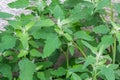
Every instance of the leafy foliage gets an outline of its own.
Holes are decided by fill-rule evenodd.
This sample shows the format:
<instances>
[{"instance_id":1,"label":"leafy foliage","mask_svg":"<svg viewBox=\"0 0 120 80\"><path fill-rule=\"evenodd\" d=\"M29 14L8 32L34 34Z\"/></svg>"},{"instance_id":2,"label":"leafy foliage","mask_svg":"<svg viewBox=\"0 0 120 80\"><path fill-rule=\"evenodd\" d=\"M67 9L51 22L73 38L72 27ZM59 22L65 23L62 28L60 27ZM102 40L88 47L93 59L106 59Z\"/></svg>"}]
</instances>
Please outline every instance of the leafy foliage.
<instances>
[{"instance_id":1,"label":"leafy foliage","mask_svg":"<svg viewBox=\"0 0 120 80\"><path fill-rule=\"evenodd\" d=\"M7 31L1 31L0 36L0 80L120 80L120 65L119 67L120 61L119 57L120 55L120 26L119 22L120 16L120 8L119 3L114 3L110 0L66 0L62 2L62 0L52 0L49 2L50 0L17 0L8 4L12 8L23 8L27 10L31 10L31 14L22 14L18 16L15 16L15 20L9 19L14 16L10 13L0 12L0 18L4 19L8 21L9 25L5 27ZM110 11L106 10L110 8ZM118 14L115 17L114 14Z\"/></svg>"}]
</instances>

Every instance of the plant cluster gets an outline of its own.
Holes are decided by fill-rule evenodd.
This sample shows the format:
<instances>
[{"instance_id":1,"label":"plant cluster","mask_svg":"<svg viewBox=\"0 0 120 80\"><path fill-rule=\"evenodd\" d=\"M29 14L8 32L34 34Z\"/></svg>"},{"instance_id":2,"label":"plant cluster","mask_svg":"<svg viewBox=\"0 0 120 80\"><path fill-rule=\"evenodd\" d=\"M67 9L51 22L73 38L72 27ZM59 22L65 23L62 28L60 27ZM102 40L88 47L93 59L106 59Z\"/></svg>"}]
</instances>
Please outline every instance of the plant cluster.
<instances>
[{"instance_id":1,"label":"plant cluster","mask_svg":"<svg viewBox=\"0 0 120 80\"><path fill-rule=\"evenodd\" d=\"M31 14L26 15L22 14L19 16L15 16L15 20L10 19L14 15L4 12L0 12L0 18L7 20L9 24L6 28L6 31L1 31L0 36L0 79L3 80L120 80L120 65L119 67L120 61L120 26L119 22L120 16L120 3L114 3L110 0L52 0L16 0L16 1L8 4L9 7L14 8L23 8L29 10L31 10Z\"/></svg>"}]
</instances>

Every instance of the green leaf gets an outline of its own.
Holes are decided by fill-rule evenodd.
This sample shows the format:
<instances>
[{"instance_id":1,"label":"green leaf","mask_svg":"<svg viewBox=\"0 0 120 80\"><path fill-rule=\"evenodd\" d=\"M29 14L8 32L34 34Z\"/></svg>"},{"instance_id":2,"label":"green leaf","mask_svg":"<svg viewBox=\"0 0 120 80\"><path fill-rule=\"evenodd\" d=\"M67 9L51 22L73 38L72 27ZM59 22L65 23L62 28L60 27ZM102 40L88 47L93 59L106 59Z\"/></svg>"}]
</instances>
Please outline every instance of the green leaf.
<instances>
[{"instance_id":1,"label":"green leaf","mask_svg":"<svg viewBox=\"0 0 120 80\"><path fill-rule=\"evenodd\" d=\"M8 6L12 8L23 8L28 7L29 3L29 0L16 0L16 1L9 3Z\"/></svg>"},{"instance_id":2,"label":"green leaf","mask_svg":"<svg viewBox=\"0 0 120 80\"><path fill-rule=\"evenodd\" d=\"M92 37L84 31L76 31L78 32L74 33L74 37L78 39L83 39L89 41L93 41L94 40L93 37Z\"/></svg>"},{"instance_id":3,"label":"green leaf","mask_svg":"<svg viewBox=\"0 0 120 80\"><path fill-rule=\"evenodd\" d=\"M61 42L56 34L49 34L49 35L46 40L43 52L43 58L49 57L58 47L59 49L59 47L61 44Z\"/></svg>"},{"instance_id":4,"label":"green leaf","mask_svg":"<svg viewBox=\"0 0 120 80\"><path fill-rule=\"evenodd\" d=\"M33 80L33 75L35 71L36 66L34 65L36 64L34 64L29 60L27 58L23 58L25 59L20 60L19 64L20 70L20 80Z\"/></svg>"},{"instance_id":5,"label":"green leaf","mask_svg":"<svg viewBox=\"0 0 120 80\"><path fill-rule=\"evenodd\" d=\"M29 48L29 43L28 45L29 38L29 34L27 33L22 33L18 35L20 39L20 40L22 43L24 49L28 50Z\"/></svg>"},{"instance_id":6,"label":"green leaf","mask_svg":"<svg viewBox=\"0 0 120 80\"><path fill-rule=\"evenodd\" d=\"M34 49L30 50L30 55L34 57L41 57L42 55L38 50Z\"/></svg>"},{"instance_id":7,"label":"green leaf","mask_svg":"<svg viewBox=\"0 0 120 80\"><path fill-rule=\"evenodd\" d=\"M34 26L45 27L49 27L54 25L54 22L50 19L45 19L41 20L37 22L36 22Z\"/></svg>"},{"instance_id":8,"label":"green leaf","mask_svg":"<svg viewBox=\"0 0 120 80\"><path fill-rule=\"evenodd\" d=\"M75 51L74 46L71 46L68 48L71 55L73 56L74 54L74 49Z\"/></svg>"},{"instance_id":9,"label":"green leaf","mask_svg":"<svg viewBox=\"0 0 120 80\"><path fill-rule=\"evenodd\" d=\"M11 67L7 64L0 64L0 72L3 76L9 78L7 79L12 80L12 76Z\"/></svg>"},{"instance_id":10,"label":"green leaf","mask_svg":"<svg viewBox=\"0 0 120 80\"><path fill-rule=\"evenodd\" d=\"M21 30L22 26L21 28L21 21L12 20L8 20L9 24L15 29Z\"/></svg>"},{"instance_id":11,"label":"green leaf","mask_svg":"<svg viewBox=\"0 0 120 80\"><path fill-rule=\"evenodd\" d=\"M36 39L46 39L49 35L51 33L47 32L46 32L42 30L36 30L38 31L34 31L30 34Z\"/></svg>"},{"instance_id":12,"label":"green leaf","mask_svg":"<svg viewBox=\"0 0 120 80\"><path fill-rule=\"evenodd\" d=\"M8 35L4 35L6 36L3 36L1 41L0 44L0 51L4 51L6 49L10 49L14 47L16 42L16 39L12 36Z\"/></svg>"},{"instance_id":13,"label":"green leaf","mask_svg":"<svg viewBox=\"0 0 120 80\"><path fill-rule=\"evenodd\" d=\"M9 13L4 12L0 12L0 18L9 18L13 17L13 15Z\"/></svg>"},{"instance_id":14,"label":"green leaf","mask_svg":"<svg viewBox=\"0 0 120 80\"><path fill-rule=\"evenodd\" d=\"M94 47L87 42L82 40L81 42L87 47L94 53L96 54L97 50L97 49L98 48Z\"/></svg>"},{"instance_id":15,"label":"green leaf","mask_svg":"<svg viewBox=\"0 0 120 80\"><path fill-rule=\"evenodd\" d=\"M64 34L65 38L69 41L72 41L72 37L67 33Z\"/></svg>"},{"instance_id":16,"label":"green leaf","mask_svg":"<svg viewBox=\"0 0 120 80\"><path fill-rule=\"evenodd\" d=\"M54 9L53 8L52 13L56 19L60 19L60 20L64 19L64 13L60 6L58 5L56 5Z\"/></svg>"},{"instance_id":17,"label":"green leaf","mask_svg":"<svg viewBox=\"0 0 120 80\"><path fill-rule=\"evenodd\" d=\"M37 76L40 80L46 80L46 78L44 72L39 72L38 71Z\"/></svg>"},{"instance_id":18,"label":"green leaf","mask_svg":"<svg viewBox=\"0 0 120 80\"><path fill-rule=\"evenodd\" d=\"M28 53L28 51L26 50L20 50L20 53L18 54L18 58L25 57Z\"/></svg>"},{"instance_id":19,"label":"green leaf","mask_svg":"<svg viewBox=\"0 0 120 80\"><path fill-rule=\"evenodd\" d=\"M118 40L120 46L120 33L116 33L117 40Z\"/></svg>"},{"instance_id":20,"label":"green leaf","mask_svg":"<svg viewBox=\"0 0 120 80\"><path fill-rule=\"evenodd\" d=\"M119 13L120 13L120 3L116 3L114 6L116 11Z\"/></svg>"},{"instance_id":21,"label":"green leaf","mask_svg":"<svg viewBox=\"0 0 120 80\"><path fill-rule=\"evenodd\" d=\"M104 66L101 70L101 74L103 74L106 78L108 80L115 80L115 77L114 72L111 68L105 67Z\"/></svg>"},{"instance_id":22,"label":"green leaf","mask_svg":"<svg viewBox=\"0 0 120 80\"><path fill-rule=\"evenodd\" d=\"M72 73L71 80L82 80L79 75L75 74L77 73Z\"/></svg>"},{"instance_id":23,"label":"green leaf","mask_svg":"<svg viewBox=\"0 0 120 80\"><path fill-rule=\"evenodd\" d=\"M84 19L88 19L91 15L93 11L94 7L91 3L87 2L83 3L79 3L76 5L75 5L74 9L71 10L70 20L76 21Z\"/></svg>"},{"instance_id":24,"label":"green leaf","mask_svg":"<svg viewBox=\"0 0 120 80\"><path fill-rule=\"evenodd\" d=\"M42 66L42 69L45 69L50 67L54 64L52 62L48 61L43 61L45 62L40 62L36 65L41 66Z\"/></svg>"},{"instance_id":25,"label":"green leaf","mask_svg":"<svg viewBox=\"0 0 120 80\"><path fill-rule=\"evenodd\" d=\"M94 28L93 29L94 32L97 33L104 34L108 33L109 29L107 26L104 25L100 25Z\"/></svg>"},{"instance_id":26,"label":"green leaf","mask_svg":"<svg viewBox=\"0 0 120 80\"><path fill-rule=\"evenodd\" d=\"M90 56L87 57L84 64L84 67L86 67L91 64L94 64L96 61L95 57L94 57L90 55Z\"/></svg>"},{"instance_id":27,"label":"green leaf","mask_svg":"<svg viewBox=\"0 0 120 80\"><path fill-rule=\"evenodd\" d=\"M113 35L104 35L101 39L101 41L98 46L98 48L103 47L103 49L105 49L109 47L109 46L113 44L114 40L112 36Z\"/></svg>"},{"instance_id":28,"label":"green leaf","mask_svg":"<svg viewBox=\"0 0 120 80\"><path fill-rule=\"evenodd\" d=\"M98 10L102 9L110 4L110 0L99 0L97 3L96 11L97 10Z\"/></svg>"},{"instance_id":29,"label":"green leaf","mask_svg":"<svg viewBox=\"0 0 120 80\"><path fill-rule=\"evenodd\" d=\"M51 71L51 74L58 77L65 75L66 71L67 70L61 67L60 66L57 70Z\"/></svg>"}]
</instances>

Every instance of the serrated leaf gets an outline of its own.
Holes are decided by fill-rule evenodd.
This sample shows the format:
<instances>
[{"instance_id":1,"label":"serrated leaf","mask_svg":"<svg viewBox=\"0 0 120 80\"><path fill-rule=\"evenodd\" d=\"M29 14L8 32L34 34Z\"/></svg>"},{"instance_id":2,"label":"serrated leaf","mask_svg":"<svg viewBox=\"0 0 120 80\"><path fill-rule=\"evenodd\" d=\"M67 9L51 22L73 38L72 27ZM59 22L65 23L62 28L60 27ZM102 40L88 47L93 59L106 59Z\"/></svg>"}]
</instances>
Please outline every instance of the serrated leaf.
<instances>
[{"instance_id":1,"label":"serrated leaf","mask_svg":"<svg viewBox=\"0 0 120 80\"><path fill-rule=\"evenodd\" d=\"M36 65L41 66L42 69L45 69L50 67L54 64L52 62L48 61L43 61L45 62L40 62Z\"/></svg>"},{"instance_id":2,"label":"serrated leaf","mask_svg":"<svg viewBox=\"0 0 120 80\"><path fill-rule=\"evenodd\" d=\"M40 80L46 80L46 78L44 72L38 72L37 75Z\"/></svg>"},{"instance_id":3,"label":"serrated leaf","mask_svg":"<svg viewBox=\"0 0 120 80\"><path fill-rule=\"evenodd\" d=\"M72 37L67 33L64 34L65 38L69 41L72 41Z\"/></svg>"},{"instance_id":4,"label":"serrated leaf","mask_svg":"<svg viewBox=\"0 0 120 80\"><path fill-rule=\"evenodd\" d=\"M94 64L96 61L95 57L94 57L90 55L90 56L87 57L84 64L84 67L86 67L91 64Z\"/></svg>"},{"instance_id":5,"label":"serrated leaf","mask_svg":"<svg viewBox=\"0 0 120 80\"><path fill-rule=\"evenodd\" d=\"M38 50L34 49L30 50L30 55L34 57L41 57L42 55Z\"/></svg>"},{"instance_id":6,"label":"serrated leaf","mask_svg":"<svg viewBox=\"0 0 120 80\"><path fill-rule=\"evenodd\" d=\"M19 29L23 28L21 26L21 21L12 20L8 20L9 24L15 29L21 30Z\"/></svg>"},{"instance_id":7,"label":"serrated leaf","mask_svg":"<svg viewBox=\"0 0 120 80\"><path fill-rule=\"evenodd\" d=\"M29 0L16 0L16 1L9 3L8 6L12 8L23 8L28 7L29 3Z\"/></svg>"},{"instance_id":8,"label":"serrated leaf","mask_svg":"<svg viewBox=\"0 0 120 80\"><path fill-rule=\"evenodd\" d=\"M54 25L54 22L50 19L45 19L41 20L37 22L36 22L34 26L45 27L49 27Z\"/></svg>"},{"instance_id":9,"label":"serrated leaf","mask_svg":"<svg viewBox=\"0 0 120 80\"><path fill-rule=\"evenodd\" d=\"M74 54L74 49L75 51L74 46L70 46L69 49L70 54L73 56Z\"/></svg>"},{"instance_id":10,"label":"serrated leaf","mask_svg":"<svg viewBox=\"0 0 120 80\"><path fill-rule=\"evenodd\" d=\"M43 56L42 57L44 58L49 57L58 47L59 49L59 47L61 44L61 42L56 34L49 34L49 35L46 40L45 43L45 44L43 52Z\"/></svg>"},{"instance_id":11,"label":"serrated leaf","mask_svg":"<svg viewBox=\"0 0 120 80\"><path fill-rule=\"evenodd\" d=\"M18 58L25 57L28 53L28 51L24 50L20 50L20 53L18 54Z\"/></svg>"},{"instance_id":12,"label":"serrated leaf","mask_svg":"<svg viewBox=\"0 0 120 80\"><path fill-rule=\"evenodd\" d=\"M35 64L31 62L31 61L26 58L25 58L21 60L20 60L19 64L18 64L20 68L20 80L33 80L33 75L35 71L36 66L35 65Z\"/></svg>"},{"instance_id":13,"label":"serrated leaf","mask_svg":"<svg viewBox=\"0 0 120 80\"><path fill-rule=\"evenodd\" d=\"M94 40L93 37L92 37L84 31L76 31L78 32L74 33L74 37L78 39L83 39L89 41L93 41Z\"/></svg>"},{"instance_id":14,"label":"serrated leaf","mask_svg":"<svg viewBox=\"0 0 120 80\"><path fill-rule=\"evenodd\" d=\"M4 51L6 49L10 49L14 47L16 42L16 39L12 36L8 35L4 35L6 36L3 36L1 41L0 44L0 51Z\"/></svg>"},{"instance_id":15,"label":"serrated leaf","mask_svg":"<svg viewBox=\"0 0 120 80\"><path fill-rule=\"evenodd\" d=\"M91 6L91 3L87 2L85 3L79 3L76 5L75 6L73 10L71 10L71 13L70 20L77 21L77 20L88 19L88 15L90 17L92 13L94 8L92 4Z\"/></svg>"},{"instance_id":16,"label":"serrated leaf","mask_svg":"<svg viewBox=\"0 0 120 80\"><path fill-rule=\"evenodd\" d=\"M82 80L79 75L75 74L77 73L72 73L71 80Z\"/></svg>"},{"instance_id":17,"label":"serrated leaf","mask_svg":"<svg viewBox=\"0 0 120 80\"><path fill-rule=\"evenodd\" d=\"M113 35L104 35L101 39L101 41L98 46L98 48L103 47L103 49L105 49L109 47L109 46L113 44L114 40L112 36Z\"/></svg>"},{"instance_id":18,"label":"serrated leaf","mask_svg":"<svg viewBox=\"0 0 120 80\"><path fill-rule=\"evenodd\" d=\"M29 44L28 43L29 37L28 33L23 33L19 35L20 39L20 40L22 43L24 49L28 50L29 48Z\"/></svg>"},{"instance_id":19,"label":"serrated leaf","mask_svg":"<svg viewBox=\"0 0 120 80\"><path fill-rule=\"evenodd\" d=\"M64 19L64 13L60 6L58 5L56 5L54 9L52 11L53 14L56 19L60 19L60 20Z\"/></svg>"},{"instance_id":20,"label":"serrated leaf","mask_svg":"<svg viewBox=\"0 0 120 80\"><path fill-rule=\"evenodd\" d=\"M0 64L0 74L1 72L3 76L9 78L7 79L12 80L12 74L11 67L9 65L5 64Z\"/></svg>"},{"instance_id":21,"label":"serrated leaf","mask_svg":"<svg viewBox=\"0 0 120 80\"><path fill-rule=\"evenodd\" d=\"M107 80L115 80L115 77L114 72L111 68L105 67L104 66L101 70L101 73L105 76Z\"/></svg>"},{"instance_id":22,"label":"serrated leaf","mask_svg":"<svg viewBox=\"0 0 120 80\"><path fill-rule=\"evenodd\" d=\"M94 28L93 29L94 32L97 33L104 34L108 33L109 29L107 26L104 25L100 25Z\"/></svg>"},{"instance_id":23,"label":"serrated leaf","mask_svg":"<svg viewBox=\"0 0 120 80\"><path fill-rule=\"evenodd\" d=\"M117 12L120 13L120 3L116 3L114 6Z\"/></svg>"},{"instance_id":24,"label":"serrated leaf","mask_svg":"<svg viewBox=\"0 0 120 80\"><path fill-rule=\"evenodd\" d=\"M94 47L87 42L82 40L81 42L84 44L82 45L84 45L88 48L95 54L96 54L97 50L97 49L98 48Z\"/></svg>"},{"instance_id":25,"label":"serrated leaf","mask_svg":"<svg viewBox=\"0 0 120 80\"><path fill-rule=\"evenodd\" d=\"M13 15L9 13L4 12L0 12L0 18L9 18L13 17Z\"/></svg>"},{"instance_id":26,"label":"serrated leaf","mask_svg":"<svg viewBox=\"0 0 120 80\"><path fill-rule=\"evenodd\" d=\"M111 0L99 0L97 3L96 11L97 10L98 10L102 9L107 6L109 5L110 1Z\"/></svg>"},{"instance_id":27,"label":"serrated leaf","mask_svg":"<svg viewBox=\"0 0 120 80\"><path fill-rule=\"evenodd\" d=\"M58 77L65 75L66 71L67 70L61 67L60 66L57 70L51 71L51 74Z\"/></svg>"}]
</instances>

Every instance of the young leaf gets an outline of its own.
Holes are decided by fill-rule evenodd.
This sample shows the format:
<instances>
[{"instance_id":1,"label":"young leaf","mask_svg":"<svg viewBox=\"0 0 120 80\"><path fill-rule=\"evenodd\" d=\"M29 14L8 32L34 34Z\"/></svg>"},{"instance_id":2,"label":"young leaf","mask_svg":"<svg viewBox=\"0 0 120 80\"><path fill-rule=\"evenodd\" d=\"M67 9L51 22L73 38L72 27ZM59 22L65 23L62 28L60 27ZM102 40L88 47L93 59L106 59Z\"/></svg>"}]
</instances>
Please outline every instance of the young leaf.
<instances>
[{"instance_id":1,"label":"young leaf","mask_svg":"<svg viewBox=\"0 0 120 80\"><path fill-rule=\"evenodd\" d=\"M9 24L10 25L15 29L21 30L22 27L20 26L22 25L21 22L21 21L12 20L8 20Z\"/></svg>"},{"instance_id":2,"label":"young leaf","mask_svg":"<svg viewBox=\"0 0 120 80\"><path fill-rule=\"evenodd\" d=\"M119 14L120 12L120 3L116 3L114 7L115 7L115 9Z\"/></svg>"},{"instance_id":3,"label":"young leaf","mask_svg":"<svg viewBox=\"0 0 120 80\"><path fill-rule=\"evenodd\" d=\"M95 57L94 57L90 55L90 56L87 57L84 64L84 67L86 67L91 64L94 64L96 61Z\"/></svg>"},{"instance_id":4,"label":"young leaf","mask_svg":"<svg viewBox=\"0 0 120 80\"><path fill-rule=\"evenodd\" d=\"M59 47L61 44L61 42L56 34L49 34L49 35L46 40L43 52L43 56L42 57L44 58L49 57L58 47L59 49Z\"/></svg>"},{"instance_id":5,"label":"young leaf","mask_svg":"<svg viewBox=\"0 0 120 80\"><path fill-rule=\"evenodd\" d=\"M102 9L107 6L109 5L110 1L111 0L99 0L97 3L96 11L97 10L98 10Z\"/></svg>"},{"instance_id":6,"label":"young leaf","mask_svg":"<svg viewBox=\"0 0 120 80\"><path fill-rule=\"evenodd\" d=\"M16 42L16 39L12 36L8 35L4 35L6 36L3 36L1 41L0 44L0 51L4 51L5 49L9 49L14 47Z\"/></svg>"},{"instance_id":7,"label":"young leaf","mask_svg":"<svg viewBox=\"0 0 120 80\"><path fill-rule=\"evenodd\" d=\"M38 71L37 76L40 80L46 80L46 78L44 72L39 72Z\"/></svg>"},{"instance_id":8,"label":"young leaf","mask_svg":"<svg viewBox=\"0 0 120 80\"><path fill-rule=\"evenodd\" d=\"M34 65L36 64L34 64L26 58L22 59L19 63L20 71L20 80L33 80L33 75L35 71L36 66Z\"/></svg>"},{"instance_id":9,"label":"young leaf","mask_svg":"<svg viewBox=\"0 0 120 80\"><path fill-rule=\"evenodd\" d=\"M117 40L118 40L120 46L120 33L116 33Z\"/></svg>"},{"instance_id":10,"label":"young leaf","mask_svg":"<svg viewBox=\"0 0 120 80\"><path fill-rule=\"evenodd\" d=\"M94 28L93 29L94 32L97 33L102 34L106 34L109 30L110 29L106 26L104 25L100 25Z\"/></svg>"},{"instance_id":11,"label":"young leaf","mask_svg":"<svg viewBox=\"0 0 120 80\"><path fill-rule=\"evenodd\" d=\"M18 54L18 58L25 57L28 53L28 51L24 50L20 50L20 53Z\"/></svg>"},{"instance_id":12,"label":"young leaf","mask_svg":"<svg viewBox=\"0 0 120 80\"><path fill-rule=\"evenodd\" d=\"M104 35L101 39L101 41L98 46L98 48L103 47L103 49L105 49L109 47L109 46L113 44L114 40L112 36L113 35Z\"/></svg>"},{"instance_id":13,"label":"young leaf","mask_svg":"<svg viewBox=\"0 0 120 80\"><path fill-rule=\"evenodd\" d=\"M51 71L51 74L56 76L59 77L65 75L66 71L67 70L61 67L56 70L54 71Z\"/></svg>"},{"instance_id":14,"label":"young leaf","mask_svg":"<svg viewBox=\"0 0 120 80\"><path fill-rule=\"evenodd\" d=\"M97 49L98 48L94 47L87 42L82 40L81 42L84 44L82 45L84 45L90 49L95 55L97 51Z\"/></svg>"},{"instance_id":15,"label":"young leaf","mask_svg":"<svg viewBox=\"0 0 120 80\"><path fill-rule=\"evenodd\" d=\"M7 64L0 64L0 72L3 76L9 78L7 79L12 80L12 76L11 67Z\"/></svg>"},{"instance_id":16,"label":"young leaf","mask_svg":"<svg viewBox=\"0 0 120 80\"><path fill-rule=\"evenodd\" d=\"M36 22L34 26L45 27L49 27L54 25L54 22L50 19L43 19L45 20L41 20L37 22Z\"/></svg>"},{"instance_id":17,"label":"young leaf","mask_svg":"<svg viewBox=\"0 0 120 80\"><path fill-rule=\"evenodd\" d=\"M89 41L93 41L94 40L93 37L92 37L84 31L79 31L75 33L74 32L74 37L78 39L83 39Z\"/></svg>"},{"instance_id":18,"label":"young leaf","mask_svg":"<svg viewBox=\"0 0 120 80\"><path fill-rule=\"evenodd\" d=\"M75 74L77 73L72 73L71 80L82 80L79 75Z\"/></svg>"},{"instance_id":19,"label":"young leaf","mask_svg":"<svg viewBox=\"0 0 120 80\"><path fill-rule=\"evenodd\" d=\"M20 40L22 43L24 49L28 50L29 46L28 42L29 38L29 37L28 33L23 33L19 35L20 39Z\"/></svg>"},{"instance_id":20,"label":"young leaf","mask_svg":"<svg viewBox=\"0 0 120 80\"><path fill-rule=\"evenodd\" d=\"M34 57L41 57L42 55L38 50L34 49L30 50L30 55Z\"/></svg>"},{"instance_id":21,"label":"young leaf","mask_svg":"<svg viewBox=\"0 0 120 80\"><path fill-rule=\"evenodd\" d=\"M75 51L74 46L71 46L68 48L71 55L73 56L74 54L74 49Z\"/></svg>"},{"instance_id":22,"label":"young leaf","mask_svg":"<svg viewBox=\"0 0 120 80\"><path fill-rule=\"evenodd\" d=\"M64 19L64 13L60 6L58 5L56 5L54 9L52 11L53 14L56 19L60 19L60 20Z\"/></svg>"},{"instance_id":23,"label":"young leaf","mask_svg":"<svg viewBox=\"0 0 120 80\"><path fill-rule=\"evenodd\" d=\"M12 8L23 8L28 7L29 3L29 0L16 0L16 1L9 3L8 6Z\"/></svg>"},{"instance_id":24,"label":"young leaf","mask_svg":"<svg viewBox=\"0 0 120 80\"><path fill-rule=\"evenodd\" d=\"M104 66L101 70L101 74L103 74L106 78L108 80L115 80L115 77L114 72L111 68L105 67Z\"/></svg>"},{"instance_id":25,"label":"young leaf","mask_svg":"<svg viewBox=\"0 0 120 80\"><path fill-rule=\"evenodd\" d=\"M0 18L9 18L13 17L13 15L9 13L4 12L0 12Z\"/></svg>"}]
</instances>

